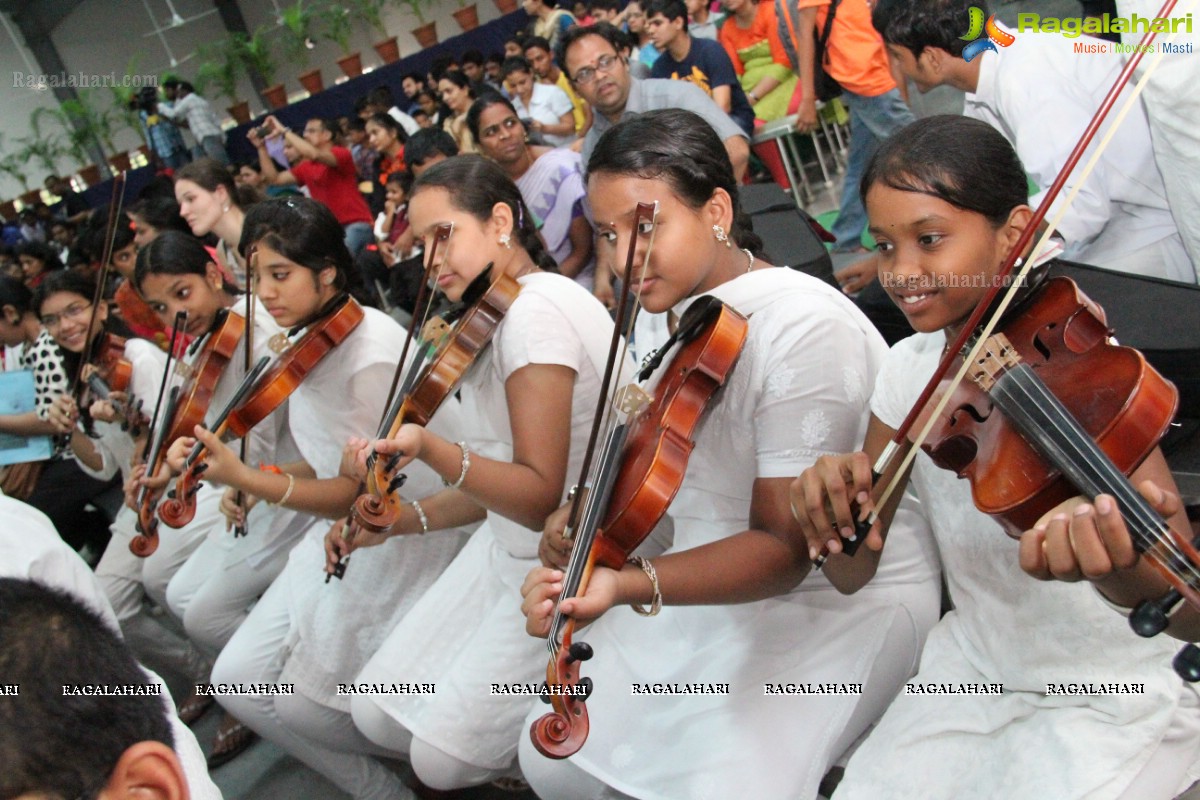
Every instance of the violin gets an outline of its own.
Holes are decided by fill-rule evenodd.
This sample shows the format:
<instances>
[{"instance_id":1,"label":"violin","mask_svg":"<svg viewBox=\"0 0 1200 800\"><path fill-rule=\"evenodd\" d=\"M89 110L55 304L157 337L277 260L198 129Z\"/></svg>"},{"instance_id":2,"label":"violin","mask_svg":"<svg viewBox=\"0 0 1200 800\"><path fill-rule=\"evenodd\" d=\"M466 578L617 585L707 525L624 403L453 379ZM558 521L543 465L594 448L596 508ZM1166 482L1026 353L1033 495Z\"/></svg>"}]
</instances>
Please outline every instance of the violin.
<instances>
[{"instance_id":1,"label":"violin","mask_svg":"<svg viewBox=\"0 0 1200 800\"><path fill-rule=\"evenodd\" d=\"M79 387L80 393L78 400L80 407L90 406L93 400L110 400L114 409L121 417L121 428L135 437L140 435L145 420L138 403L112 401L112 392L128 392L133 373L132 364L125 357L126 338L105 332L99 338L92 355L92 363L95 369Z\"/></svg>"},{"instance_id":2,"label":"violin","mask_svg":"<svg viewBox=\"0 0 1200 800\"><path fill-rule=\"evenodd\" d=\"M468 288L464 296L468 308L431 361L424 369L408 391L401 393L399 403L393 403L380 428L382 438L393 438L404 423L427 425L442 403L457 390L467 372L490 343L506 313L519 294L521 284L502 272L492 279L490 263ZM403 483L403 476L392 477L385 462L371 454L366 491L354 501L348 532L348 539L360 528L379 533L389 530L399 517L402 505L397 491Z\"/></svg>"},{"instance_id":3,"label":"violin","mask_svg":"<svg viewBox=\"0 0 1200 800\"><path fill-rule=\"evenodd\" d=\"M215 427L218 437L243 438L248 431L278 408L302 382L308 373L354 331L364 318L363 308L348 295L344 294L332 300L318 320L307 326L303 335L264 373L267 357L263 357L255 368L249 372ZM167 500L159 508L160 520L171 527L179 529L191 521L196 511L195 497L203 470L203 444L197 443Z\"/></svg>"},{"instance_id":4,"label":"violin","mask_svg":"<svg viewBox=\"0 0 1200 800\"><path fill-rule=\"evenodd\" d=\"M617 469L601 467L593 482L580 529L573 532L574 543L559 602L584 594L595 565L619 570L660 521L681 486L694 443L693 436L714 394L725 382L737 362L750 327L745 316L708 295L695 301L683 316L676 334L658 351L665 354L676 340L682 343L663 375L648 406L636 400L641 389L619 398L620 403L637 414L632 423L618 427L610 437L609 453L620 453L619 459L605 459ZM535 748L546 757L561 759L576 753L586 740L589 728L585 702L591 690L590 678L580 678L580 664L593 656L587 643L572 641L576 621L556 610L547 641L552 656L547 667L546 686L581 687L576 691L554 691L546 699L554 709L531 724L530 735ZM658 365L653 359L640 376L644 381Z\"/></svg>"},{"instance_id":5,"label":"violin","mask_svg":"<svg viewBox=\"0 0 1200 800\"><path fill-rule=\"evenodd\" d=\"M246 319L225 309L219 313L210 332L202 339L192 344L190 348L201 350L184 385L173 389L162 420L163 426L147 460L147 475L156 475L165 461L167 445L180 437L192 435L196 425L203 424L219 380L234 356L246 330ZM138 534L130 541L130 551L142 558L148 556L157 550L158 540L157 534L158 518L156 512L161 493L144 485L138 495Z\"/></svg>"}]
</instances>

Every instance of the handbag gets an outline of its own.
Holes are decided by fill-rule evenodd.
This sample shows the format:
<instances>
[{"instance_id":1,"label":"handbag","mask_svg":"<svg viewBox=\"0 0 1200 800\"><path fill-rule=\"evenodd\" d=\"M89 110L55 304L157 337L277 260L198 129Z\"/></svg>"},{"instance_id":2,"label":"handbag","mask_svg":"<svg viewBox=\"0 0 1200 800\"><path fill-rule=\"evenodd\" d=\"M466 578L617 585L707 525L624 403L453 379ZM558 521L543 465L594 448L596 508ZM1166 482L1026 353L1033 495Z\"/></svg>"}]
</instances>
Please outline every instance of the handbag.
<instances>
[{"instance_id":1,"label":"handbag","mask_svg":"<svg viewBox=\"0 0 1200 800\"><path fill-rule=\"evenodd\" d=\"M844 90L839 82L826 72L827 44L840 0L832 0L828 9L825 23L821 32L815 36L814 63L814 93L817 100L827 102L841 95ZM783 14L798 60L800 50L791 12L784 5Z\"/></svg>"}]
</instances>

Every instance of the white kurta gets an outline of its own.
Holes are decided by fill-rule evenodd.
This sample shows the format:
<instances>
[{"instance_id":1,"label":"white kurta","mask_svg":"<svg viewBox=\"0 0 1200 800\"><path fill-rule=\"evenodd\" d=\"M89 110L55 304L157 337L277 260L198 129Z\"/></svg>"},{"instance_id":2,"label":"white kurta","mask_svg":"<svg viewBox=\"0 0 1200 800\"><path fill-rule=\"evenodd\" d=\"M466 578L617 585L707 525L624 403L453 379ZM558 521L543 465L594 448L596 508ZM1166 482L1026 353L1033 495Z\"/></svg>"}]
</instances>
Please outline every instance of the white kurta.
<instances>
[{"instance_id":1,"label":"white kurta","mask_svg":"<svg viewBox=\"0 0 1200 800\"><path fill-rule=\"evenodd\" d=\"M968 483L935 466L924 452L917 457L912 480L931 520L954 609L931 630L914 683L1002 683L1004 695L900 695L849 763L837 800L968 800L1003 797L1105 800L1119 797L1156 750L1174 716L1184 712L1196 727L1195 689L1182 683L1170 667L1178 642L1167 637L1139 639L1088 583L1038 582L1019 570L1017 541L1006 535L997 523L974 508ZM943 333L913 335L894 346L876 382L872 411L886 425L897 428L936 366L945 342ZM1047 696L1047 683L1134 683L1144 685L1144 693L1097 696ZM1172 765L1182 774L1190 762Z\"/></svg>"},{"instance_id":2,"label":"white kurta","mask_svg":"<svg viewBox=\"0 0 1200 800\"><path fill-rule=\"evenodd\" d=\"M852 695L766 696L764 683L863 683L877 658L903 658L897 681L910 674L926 630L936 619L938 589L932 543L918 515L904 515L913 524L895 526L876 582L853 596L842 596L821 573L813 573L787 594L760 602L719 606L667 606L654 618L639 617L628 607L613 608L580 636L596 650L582 670L596 686L589 703L590 737L570 762L624 793L640 798L798 798L815 796L818 783L840 751L835 747L860 698ZM750 318L750 332L735 368L700 424L684 482L669 511L676 529L672 552L703 546L748 529L754 479L794 477L823 454L853 451L863 439L873 376L887 348L866 319L839 292L804 274L778 267L746 274L710 292ZM728 683L728 695L634 696L633 683ZM903 653L881 653L887 632L898 619L911 633Z\"/></svg>"},{"instance_id":3,"label":"white kurta","mask_svg":"<svg viewBox=\"0 0 1200 800\"><path fill-rule=\"evenodd\" d=\"M964 114L995 126L1012 143L1030 177L1040 190L1030 201L1036 208L1122 69L1122 60L1110 54L1075 54L1072 40L1058 34L1021 32L1011 46L982 54L976 92L967 94ZM1128 272L1194 283L1197 278L1172 216L1163 179L1156 164L1146 112L1140 101L1117 129L1114 138L1059 226L1068 244L1068 258ZM1089 157L1113 122L1112 114L1089 149ZM1121 106L1133 87L1126 87L1117 105ZM1067 195L1065 190L1054 206L1061 207ZM1151 248L1154 257L1136 257ZM1077 176L1066 184L1067 191L1078 181Z\"/></svg>"},{"instance_id":4,"label":"white kurta","mask_svg":"<svg viewBox=\"0 0 1200 800\"><path fill-rule=\"evenodd\" d=\"M95 611L116 633L120 631L116 617L95 577L86 564L60 537L48 518L34 507L0 494L0 576L33 580L62 591L66 591ZM192 797L198 800L221 800L221 792L208 776L204 756L193 734L176 716L170 694L161 677L143 667L150 681L160 685L165 708L164 712L171 724L175 745Z\"/></svg>"},{"instance_id":5,"label":"white kurta","mask_svg":"<svg viewBox=\"0 0 1200 800\"><path fill-rule=\"evenodd\" d=\"M491 694L492 683L538 682L545 669L547 654L543 643L525 634L519 588L534 565L541 534L492 512L450 566L393 631L365 669L360 679L436 684L436 694L375 696L370 699L418 738L459 759L487 769L503 769L512 762L531 698ZM510 375L528 364L565 365L577 373L572 400L570 449L566 485L574 484L580 471L613 325L602 305L585 289L561 275L537 273L520 278L522 289L462 390L469 426L473 418L479 429L468 431L467 440L473 450L497 459L511 460L512 437L504 386Z\"/></svg>"}]
</instances>

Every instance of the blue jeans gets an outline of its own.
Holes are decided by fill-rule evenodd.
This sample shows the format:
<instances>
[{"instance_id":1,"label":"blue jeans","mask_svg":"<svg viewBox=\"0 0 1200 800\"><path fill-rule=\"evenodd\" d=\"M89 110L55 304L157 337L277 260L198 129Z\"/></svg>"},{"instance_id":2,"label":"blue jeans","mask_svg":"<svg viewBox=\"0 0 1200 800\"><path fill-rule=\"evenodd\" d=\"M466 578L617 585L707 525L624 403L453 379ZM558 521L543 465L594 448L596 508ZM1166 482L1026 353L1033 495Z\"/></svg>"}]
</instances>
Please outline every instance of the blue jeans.
<instances>
[{"instance_id":1,"label":"blue jeans","mask_svg":"<svg viewBox=\"0 0 1200 800\"><path fill-rule=\"evenodd\" d=\"M350 252L352 258L356 259L366 246L374 241L373 226L365 222L356 222L344 226L345 242L346 246Z\"/></svg>"},{"instance_id":2,"label":"blue jeans","mask_svg":"<svg viewBox=\"0 0 1200 800\"><path fill-rule=\"evenodd\" d=\"M902 128L916 120L896 88L878 96L867 97L844 91L841 98L850 112L851 132L847 167L842 193L839 215L831 230L835 238L834 251L848 251L860 246L862 234L867 224L867 216L860 193L860 182L873 155L881 142Z\"/></svg>"}]
</instances>

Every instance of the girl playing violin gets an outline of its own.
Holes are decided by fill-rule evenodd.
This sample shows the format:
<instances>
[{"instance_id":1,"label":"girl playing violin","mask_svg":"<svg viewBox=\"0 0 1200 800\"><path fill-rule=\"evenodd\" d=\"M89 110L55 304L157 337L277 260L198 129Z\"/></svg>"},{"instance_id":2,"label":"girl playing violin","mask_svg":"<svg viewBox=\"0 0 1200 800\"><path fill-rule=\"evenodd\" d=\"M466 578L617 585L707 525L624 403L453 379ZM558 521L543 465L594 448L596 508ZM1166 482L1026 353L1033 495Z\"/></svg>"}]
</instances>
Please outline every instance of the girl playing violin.
<instances>
[{"instance_id":1,"label":"girl playing violin","mask_svg":"<svg viewBox=\"0 0 1200 800\"><path fill-rule=\"evenodd\" d=\"M263 695L221 698L226 709L260 735L269 738L355 796L398 796L405 791L401 781L368 756L373 746L356 732L325 670L333 668L342 683L352 679L357 664L341 673L332 665L356 647L357 619L342 620L345 639L331 637L325 649L312 642L314 626L328 626L329 615L317 616L312 609L323 596L319 569L324 560L322 541L332 519L345 514L358 493L359 478L341 469L344 442L376 429L404 340L404 331L390 318L347 297L354 272L341 227L326 206L305 198L281 198L257 204L247 214L241 250L247 255L260 301L277 324L292 331L329 329L340 319L359 320L341 340L330 339L330 348L301 379L287 399L287 434L275 452L275 469L266 471L241 462L236 452L203 428L195 432L208 450L205 478L227 486L224 512L236 522L246 521L231 501L235 490L279 507L264 536L272 544L241 564L225 567L228 575L245 577L267 591L240 625L232 621L212 673L213 682L295 682L297 693L288 697ZM457 538L414 540L406 550L407 568L385 578L371 572L375 590L388 579L414 592L428 584L453 555ZM301 338L279 360L298 355ZM200 602L209 586L203 585L191 602ZM186 438L172 460L193 445ZM267 588L261 574L279 575ZM277 556L289 551L288 569ZM184 579L191 566L190 561L176 578ZM296 733L284 724L296 720Z\"/></svg>"},{"instance_id":2,"label":"girl playing violin","mask_svg":"<svg viewBox=\"0 0 1200 800\"><path fill-rule=\"evenodd\" d=\"M429 496L416 496L389 534L404 535L447 527L486 510L487 519L446 571L401 621L357 678L366 683L402 681L437 684L436 695L358 695L350 701L356 724L375 742L410 758L417 777L434 788L449 789L488 782L513 768L529 696L492 693L493 683L536 683L545 663L543 645L521 634L522 619L515 599L524 576L536 562L538 534L548 514L564 501L567 475L579 471L612 335L612 323L604 308L581 285L556 273L517 187L496 164L474 155L451 158L429 169L415 182L408 211L415 233L429 244L439 226L453 224L453 233L439 248L432 266L438 287L453 301L460 300L475 281L515 280L520 290L463 385L464 418L476 424L457 444L413 423L401 426L394 438L373 443L381 457L396 456L396 470L417 458L443 478L449 488ZM384 537L362 533L354 543L372 545ZM341 546L331 541L331 561Z\"/></svg>"},{"instance_id":3,"label":"girl playing violin","mask_svg":"<svg viewBox=\"0 0 1200 800\"><path fill-rule=\"evenodd\" d=\"M1183 684L1170 668L1171 647L1167 639L1138 639L1107 605L1129 608L1142 598L1162 596L1167 586L1133 550L1109 498L1097 497L1098 524L1091 503L1056 509L1017 543L973 505L970 486L920 453L907 477L929 512L953 607L931 631L914 684L924 686L1002 685L1003 695L901 694L850 761L837 798L1041 797L1154 799L1174 797L1195 778L1187 772L1200 753L1200 703L1191 685ZM963 117L933 117L916 122L884 143L861 181L872 233L877 240L883 285L918 333L895 345L881 367L871 401L872 417L861 452L821 458L792 485L792 505L814 556L823 546L832 553L825 568L830 580L848 593L871 584L882 553L890 550L889 507L855 556L843 555L839 536L853 533L852 500L870 510L871 463L904 419L952 338L975 307L1030 220L1025 171L1005 137L985 123ZM1181 529L1173 481L1157 448L1132 475L1153 505ZM1175 614L1174 629L1194 631L1195 612L1189 607ZM1021 567L1038 577L1077 581L1086 575L1094 585L1031 581ZM1109 693L1103 687L1132 687L1132 693Z\"/></svg>"},{"instance_id":4,"label":"girl playing violin","mask_svg":"<svg viewBox=\"0 0 1200 800\"><path fill-rule=\"evenodd\" d=\"M616 570L597 566L583 595L562 602L561 611L582 623L595 620L585 637L596 653L584 670L593 681L589 738L571 760L547 760L523 736L520 762L528 780L542 797L813 797L829 765L878 717L912 671L926 631L936 619L936 567L920 515L906 507L900 553L887 561L876 593L847 601L818 573L813 573L803 538L788 509L789 476L818 457L857 440L865 428L872 378L886 350L883 341L857 309L834 289L802 273L769 265L740 207L732 167L720 140L698 116L682 110L642 113L603 135L588 164L589 197L598 227L601 259L625 251L636 232L632 211L639 202L658 202L657 237L643 275L638 254L627 280L648 312L684 311L697 298L710 294L749 318L749 333L737 362L698 431L683 483L669 509L675 540L664 555ZM559 569L541 566L530 573L522 589L529 633L546 636L565 573ZM728 693L648 697L630 689L659 683L725 686ZM770 696L767 686L856 685L854 695ZM543 559L560 566L565 556L561 520L550 521L543 543ZM649 607L652 620L633 613Z\"/></svg>"},{"instance_id":5,"label":"girl playing violin","mask_svg":"<svg viewBox=\"0 0 1200 800\"><path fill-rule=\"evenodd\" d=\"M80 468L94 480L107 482L131 468L131 461L144 440L145 430L136 435L128 422L139 415L138 407L145 409L153 404L165 357L164 353L146 340L130 338L125 341L123 357L132 369L127 390L112 392L108 398L97 397L90 389L79 393L89 398L82 410L75 396L68 392L57 396L49 411L49 418L61 435L70 435L69 446ZM102 299L98 308L93 307L96 285L81 274L61 270L48 276L35 293L34 302L43 324L62 352L64 365L69 376L81 375L85 385L89 376L99 373L95 363L80 365L86 351L91 351L93 363L102 349L100 342L108 335L128 335L129 331L111 314L108 301ZM55 490L44 493L38 489L29 501L56 521ZM119 513L114 523L120 540L133 527L136 517ZM69 543L81 533L68 527L66 523L59 531ZM93 541L106 555L110 534L106 531L102 541ZM44 508L37 503L47 496L51 499L51 508ZM105 559L101 558L97 570L104 569ZM56 492L71 491L60 486Z\"/></svg>"}]
</instances>

